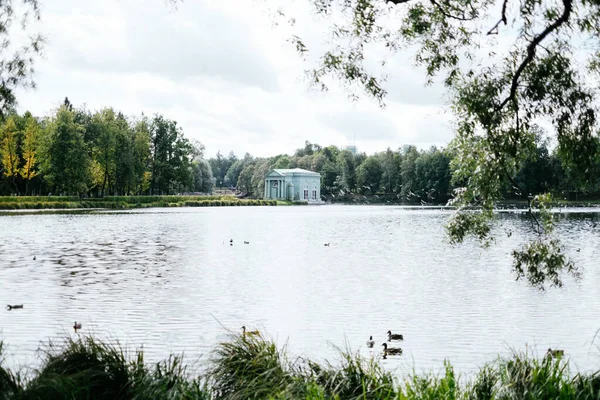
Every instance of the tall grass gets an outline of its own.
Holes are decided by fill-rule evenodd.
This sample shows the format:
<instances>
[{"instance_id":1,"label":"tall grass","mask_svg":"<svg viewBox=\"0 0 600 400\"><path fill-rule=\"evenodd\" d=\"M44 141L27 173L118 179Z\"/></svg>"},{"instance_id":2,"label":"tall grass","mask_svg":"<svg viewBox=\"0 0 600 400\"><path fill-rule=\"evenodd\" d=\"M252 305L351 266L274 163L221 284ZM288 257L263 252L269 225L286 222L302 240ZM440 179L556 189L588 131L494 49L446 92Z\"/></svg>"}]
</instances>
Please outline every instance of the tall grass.
<instances>
[{"instance_id":1,"label":"tall grass","mask_svg":"<svg viewBox=\"0 0 600 400\"><path fill-rule=\"evenodd\" d=\"M0 341L0 399L170 399L235 400L249 399L370 400L460 400L565 399L584 400L600 399L600 373L571 375L566 360L545 358L537 359L523 353L516 353L483 366L475 376L463 383L447 360L441 374L418 374L414 372L399 377L384 369L374 358L365 358L349 351L341 351L338 362L322 364L302 358L289 359L285 346L279 347L271 340L232 335L231 339L219 344L212 352L202 375L195 375L189 372L182 357L172 355L166 360L150 365L146 363L142 352L137 352L131 359L118 344L103 343L87 336L76 341L68 339L56 345L51 343L43 350L41 367L27 380L2 366L2 345Z\"/></svg>"}]
</instances>

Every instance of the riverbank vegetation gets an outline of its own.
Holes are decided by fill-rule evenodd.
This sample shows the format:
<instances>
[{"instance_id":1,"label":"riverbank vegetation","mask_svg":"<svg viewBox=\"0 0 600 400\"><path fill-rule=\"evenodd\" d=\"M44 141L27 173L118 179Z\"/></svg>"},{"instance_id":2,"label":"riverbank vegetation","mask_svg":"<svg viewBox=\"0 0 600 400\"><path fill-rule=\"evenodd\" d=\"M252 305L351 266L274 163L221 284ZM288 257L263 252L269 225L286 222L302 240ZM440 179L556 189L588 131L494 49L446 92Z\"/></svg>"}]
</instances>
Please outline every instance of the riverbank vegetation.
<instances>
[{"instance_id":1,"label":"riverbank vegetation","mask_svg":"<svg viewBox=\"0 0 600 400\"><path fill-rule=\"evenodd\" d=\"M95 208L112 209L146 208L155 207L208 207L231 206L271 206L278 205L277 201L269 200L239 199L233 196L110 196L99 198L85 198L62 196L8 196L0 198L0 210L54 209L91 209Z\"/></svg>"},{"instance_id":2,"label":"riverbank vegetation","mask_svg":"<svg viewBox=\"0 0 600 400\"><path fill-rule=\"evenodd\" d=\"M46 345L40 352L40 366L31 372L10 370L2 362L2 346L0 342L0 399L154 399L200 399L231 400L262 399L278 400L289 399L323 400L330 399L384 399L388 400L467 399L598 399L600 395L600 372L585 374L572 374L565 359L537 358L525 353L514 353L482 367L476 375L462 379L448 361L440 365L441 373L418 373L414 371L400 375L386 369L377 358L366 358L350 351L341 352L338 361L320 363L303 358L291 358L284 347L279 347L270 340L233 336L230 340L219 344L201 365L186 365L184 357L173 355L161 362L151 363L145 360L143 352L129 353L117 344L104 343L91 337L83 337Z\"/></svg>"}]
</instances>

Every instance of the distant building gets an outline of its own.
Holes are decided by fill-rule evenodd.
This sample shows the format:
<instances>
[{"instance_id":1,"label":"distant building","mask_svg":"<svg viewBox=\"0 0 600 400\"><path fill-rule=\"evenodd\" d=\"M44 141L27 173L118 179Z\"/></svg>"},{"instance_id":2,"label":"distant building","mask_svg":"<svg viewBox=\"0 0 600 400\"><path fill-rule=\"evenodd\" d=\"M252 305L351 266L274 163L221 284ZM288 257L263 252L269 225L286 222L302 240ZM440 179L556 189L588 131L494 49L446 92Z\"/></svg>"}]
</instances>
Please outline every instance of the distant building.
<instances>
[{"instance_id":1,"label":"distant building","mask_svg":"<svg viewBox=\"0 0 600 400\"><path fill-rule=\"evenodd\" d=\"M320 174L318 173L298 168L294 169L274 169L266 175L264 197L266 199L274 199L298 201L307 201L310 203L322 203L320 195Z\"/></svg>"},{"instance_id":2,"label":"distant building","mask_svg":"<svg viewBox=\"0 0 600 400\"><path fill-rule=\"evenodd\" d=\"M344 147L344 150L350 151L353 155L356 155L357 153L357 147L354 145L348 145Z\"/></svg>"}]
</instances>

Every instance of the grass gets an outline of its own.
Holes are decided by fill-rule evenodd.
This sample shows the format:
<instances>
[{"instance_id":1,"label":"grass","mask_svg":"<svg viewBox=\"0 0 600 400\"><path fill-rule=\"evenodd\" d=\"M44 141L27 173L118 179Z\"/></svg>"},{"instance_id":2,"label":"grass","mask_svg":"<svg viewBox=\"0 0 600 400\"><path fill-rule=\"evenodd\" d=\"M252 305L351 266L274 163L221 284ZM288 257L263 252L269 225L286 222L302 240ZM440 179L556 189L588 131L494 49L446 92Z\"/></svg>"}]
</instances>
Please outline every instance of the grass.
<instances>
[{"instance_id":1,"label":"grass","mask_svg":"<svg viewBox=\"0 0 600 400\"><path fill-rule=\"evenodd\" d=\"M110 209L122 209L156 207L205 207L228 206L273 206L278 204L275 200L259 200L239 199L233 196L114 196L110 197L81 199L76 197L60 197L56 196L46 197L23 196L21 197L14 196L10 197L0 197L0 210L56 209L89 209L93 208Z\"/></svg>"},{"instance_id":2,"label":"grass","mask_svg":"<svg viewBox=\"0 0 600 400\"><path fill-rule=\"evenodd\" d=\"M58 344L50 344L41 352L42 366L26 379L2 365L2 345L0 341L0 399L176 399L229 400L264 399L351 400L425 400L444 399L448 400L571 399L577 400L600 399L600 372L588 374L570 374L567 360L546 358L536 359L525 353L514 353L482 367L474 377L463 382L456 374L451 364L445 361L442 374L418 374L413 372L399 378L383 368L376 359L368 359L347 350L341 351L338 362L321 364L302 358L289 359L285 346L279 347L271 340L232 335L231 339L218 345L211 354L201 376L189 372L182 357L172 355L167 360L151 365L145 362L143 352L137 352L131 357L117 344L102 343L88 336L75 341L68 339Z\"/></svg>"}]
</instances>

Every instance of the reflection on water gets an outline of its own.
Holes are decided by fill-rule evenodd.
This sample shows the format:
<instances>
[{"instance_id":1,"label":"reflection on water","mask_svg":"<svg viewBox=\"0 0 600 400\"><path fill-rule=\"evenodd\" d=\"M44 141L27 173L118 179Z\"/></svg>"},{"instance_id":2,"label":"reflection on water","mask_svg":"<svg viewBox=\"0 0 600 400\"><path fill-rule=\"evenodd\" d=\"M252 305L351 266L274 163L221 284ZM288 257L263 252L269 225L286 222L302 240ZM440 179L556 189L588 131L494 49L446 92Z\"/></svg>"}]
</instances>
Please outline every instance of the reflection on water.
<instances>
[{"instance_id":1,"label":"reflection on water","mask_svg":"<svg viewBox=\"0 0 600 400\"><path fill-rule=\"evenodd\" d=\"M25 303L25 309L0 312L0 329L13 365L30 364L41 341L72 333L73 321L83 322L83 332L117 339L133 348L143 346L149 358L163 358L171 352L185 352L192 360L208 353L226 332L224 327L237 331L242 325L266 331L281 343L288 339L292 353L317 358L335 358L333 345L365 351L365 340L372 334L377 342L374 350L379 352L387 329L404 334L404 356L383 361L390 368L438 369L446 357L459 369L467 372L511 348L537 347L540 353L549 347L564 349L580 369L596 367L600 353L592 341L600 325L600 273L596 267L600 250L599 213L564 210L558 217L558 231L572 250L571 255L584 270L584 280L578 284L567 279L564 289L540 293L512 279L510 250L522 242L531 225L520 215L502 213L498 232L511 231L513 236L499 235L496 246L485 252L472 242L455 248L445 243L443 225L450 211L438 209L360 206L262 208L164 209L111 212L0 216L0 304Z\"/></svg>"}]
</instances>

